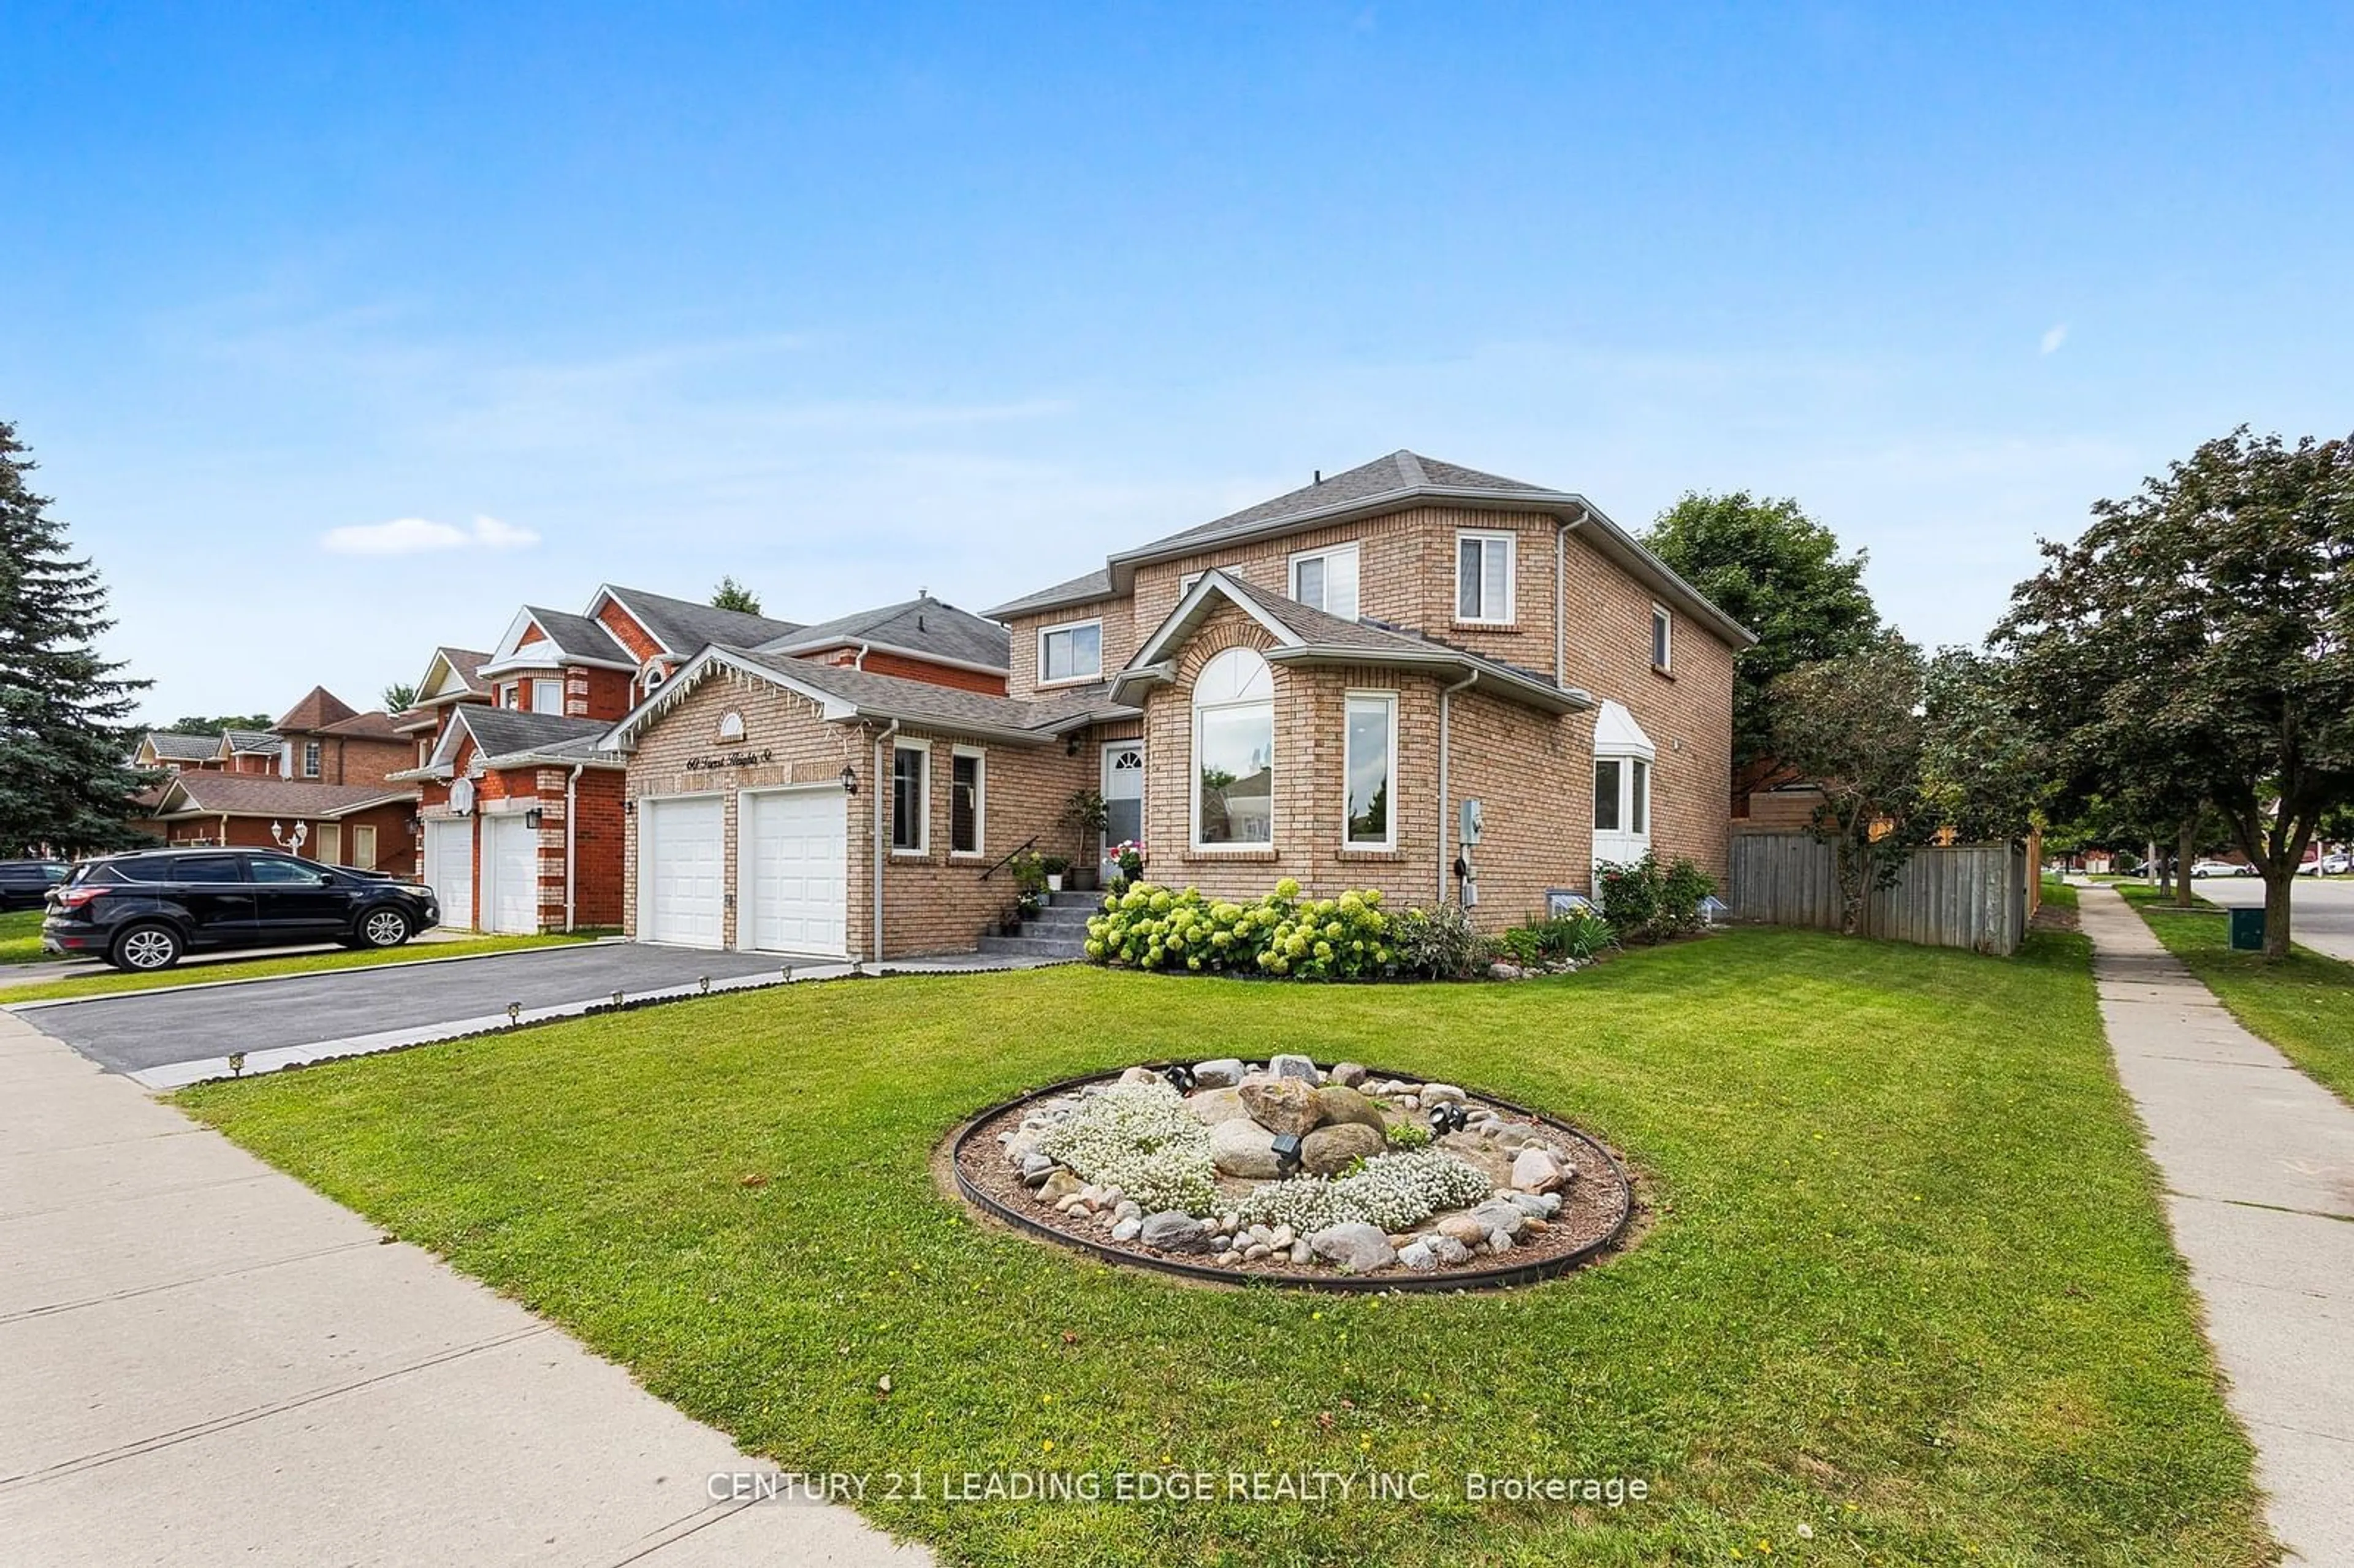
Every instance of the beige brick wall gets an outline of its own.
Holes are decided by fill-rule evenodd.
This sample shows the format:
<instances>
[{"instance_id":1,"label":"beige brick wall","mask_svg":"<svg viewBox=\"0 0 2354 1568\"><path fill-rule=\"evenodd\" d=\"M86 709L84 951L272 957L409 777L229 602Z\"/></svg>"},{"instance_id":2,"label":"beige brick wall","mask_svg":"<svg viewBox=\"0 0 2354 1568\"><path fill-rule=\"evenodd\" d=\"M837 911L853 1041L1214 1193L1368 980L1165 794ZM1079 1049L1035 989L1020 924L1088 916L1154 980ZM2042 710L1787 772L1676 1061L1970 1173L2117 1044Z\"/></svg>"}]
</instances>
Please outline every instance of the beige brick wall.
<instances>
[{"instance_id":1,"label":"beige brick wall","mask_svg":"<svg viewBox=\"0 0 2354 1568\"><path fill-rule=\"evenodd\" d=\"M928 775L929 848L921 854L892 853L885 864L884 957L970 949L1011 906L1015 892L1008 872L999 869L984 884L981 872L1034 833L1040 853L1072 855L1074 832L1055 823L1071 792L1094 779L1097 763L1088 747L1070 757L1062 743L1025 746L947 731L907 728L895 739L928 741L932 752ZM816 704L757 680L721 674L687 695L642 733L627 771L631 800L713 791L722 797L726 885L732 894L737 863L737 791L769 785L824 782L854 766L860 791L849 800L845 877L847 947L854 957L871 957L876 802L888 811L890 760L876 772L876 743L884 726L824 721ZM949 853L950 760L960 744L981 751L984 764L982 846L971 856ZM637 932L637 811L628 817L623 907L626 930ZM767 753L769 760L749 768L687 768L687 759L737 752ZM718 741L719 721L732 710L745 721L742 740ZM723 912L723 942L737 944L734 899Z\"/></svg>"},{"instance_id":2,"label":"beige brick wall","mask_svg":"<svg viewBox=\"0 0 2354 1568\"><path fill-rule=\"evenodd\" d=\"M1039 633L1045 628L1099 619L1102 622L1102 678L1108 680L1128 662L1138 646L1133 599L1120 598L1006 621L1010 634L1010 659L1007 694L1024 699L1040 695L1037 681ZM1048 686L1047 695L1059 688Z\"/></svg>"}]
</instances>

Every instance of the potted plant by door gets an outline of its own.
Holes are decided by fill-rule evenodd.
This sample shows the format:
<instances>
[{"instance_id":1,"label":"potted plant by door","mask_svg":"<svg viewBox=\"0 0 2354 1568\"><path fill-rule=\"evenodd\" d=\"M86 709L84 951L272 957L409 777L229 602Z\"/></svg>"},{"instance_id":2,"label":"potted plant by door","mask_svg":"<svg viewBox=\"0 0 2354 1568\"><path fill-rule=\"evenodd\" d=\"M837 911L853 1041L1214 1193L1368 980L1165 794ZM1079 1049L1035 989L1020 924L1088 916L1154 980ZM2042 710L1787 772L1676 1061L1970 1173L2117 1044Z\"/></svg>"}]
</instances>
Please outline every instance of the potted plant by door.
<instances>
[{"instance_id":1,"label":"potted plant by door","mask_svg":"<svg viewBox=\"0 0 2354 1568\"><path fill-rule=\"evenodd\" d=\"M1071 863L1064 857L1050 855L1041 858L1040 863L1047 891L1051 893L1062 893L1066 876L1069 870Z\"/></svg>"},{"instance_id":2,"label":"potted plant by door","mask_svg":"<svg viewBox=\"0 0 2354 1568\"><path fill-rule=\"evenodd\" d=\"M1097 856L1096 853L1108 822L1108 808L1100 791L1087 788L1073 793L1068 799L1060 821L1076 831L1076 854L1066 871L1076 891L1094 891L1098 882Z\"/></svg>"}]
</instances>

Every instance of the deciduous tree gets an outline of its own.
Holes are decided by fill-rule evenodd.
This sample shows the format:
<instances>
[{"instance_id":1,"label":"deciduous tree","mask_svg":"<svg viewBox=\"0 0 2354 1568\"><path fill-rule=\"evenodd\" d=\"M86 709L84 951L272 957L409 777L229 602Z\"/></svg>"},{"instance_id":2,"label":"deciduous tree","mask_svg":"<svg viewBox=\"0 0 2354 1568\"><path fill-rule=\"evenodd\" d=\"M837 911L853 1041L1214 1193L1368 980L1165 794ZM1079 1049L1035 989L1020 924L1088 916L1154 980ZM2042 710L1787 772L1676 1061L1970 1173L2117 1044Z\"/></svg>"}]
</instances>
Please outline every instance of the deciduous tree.
<instances>
[{"instance_id":1,"label":"deciduous tree","mask_svg":"<svg viewBox=\"0 0 2354 1568\"><path fill-rule=\"evenodd\" d=\"M1924 810L1923 775L1925 665L1919 650L1891 631L1861 653L1808 663L1776 677L1769 692L1774 720L1770 739L1774 753L1823 790L1809 831L1833 849L1841 904L1841 931L1857 932L1872 892L1891 885L1912 852L1937 824Z\"/></svg>"}]
</instances>

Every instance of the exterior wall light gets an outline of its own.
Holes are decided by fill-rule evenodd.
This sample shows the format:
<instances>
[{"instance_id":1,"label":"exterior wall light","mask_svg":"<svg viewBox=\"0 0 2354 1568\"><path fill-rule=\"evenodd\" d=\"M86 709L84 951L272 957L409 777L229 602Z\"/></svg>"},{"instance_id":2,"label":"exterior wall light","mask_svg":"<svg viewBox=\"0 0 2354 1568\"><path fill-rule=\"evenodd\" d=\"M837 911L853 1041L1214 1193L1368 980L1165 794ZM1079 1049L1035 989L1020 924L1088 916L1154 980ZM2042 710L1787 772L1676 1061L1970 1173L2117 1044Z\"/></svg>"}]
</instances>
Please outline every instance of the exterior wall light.
<instances>
[{"instance_id":1,"label":"exterior wall light","mask_svg":"<svg viewBox=\"0 0 2354 1568\"><path fill-rule=\"evenodd\" d=\"M858 778L854 765L845 764L839 777L843 789L846 794L854 796L858 791Z\"/></svg>"},{"instance_id":2,"label":"exterior wall light","mask_svg":"<svg viewBox=\"0 0 2354 1568\"><path fill-rule=\"evenodd\" d=\"M543 825L543 810L535 807L526 810L524 814L524 821L527 829L537 830Z\"/></svg>"}]
</instances>

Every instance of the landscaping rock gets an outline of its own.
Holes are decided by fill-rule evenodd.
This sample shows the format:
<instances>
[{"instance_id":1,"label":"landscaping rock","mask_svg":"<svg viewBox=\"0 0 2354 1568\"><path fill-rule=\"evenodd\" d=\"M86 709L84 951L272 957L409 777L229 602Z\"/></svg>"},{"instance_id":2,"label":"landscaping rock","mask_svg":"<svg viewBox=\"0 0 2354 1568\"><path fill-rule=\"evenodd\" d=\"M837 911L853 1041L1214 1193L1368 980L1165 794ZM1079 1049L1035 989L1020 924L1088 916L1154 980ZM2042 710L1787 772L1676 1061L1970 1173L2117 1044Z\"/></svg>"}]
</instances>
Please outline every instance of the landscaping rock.
<instances>
[{"instance_id":1,"label":"landscaping rock","mask_svg":"<svg viewBox=\"0 0 2354 1568\"><path fill-rule=\"evenodd\" d=\"M1141 1231L1143 1223L1140 1217L1130 1216L1122 1218L1113 1225L1110 1234L1113 1241L1124 1244L1137 1239Z\"/></svg>"},{"instance_id":2,"label":"landscaping rock","mask_svg":"<svg viewBox=\"0 0 2354 1568\"><path fill-rule=\"evenodd\" d=\"M1058 1204L1082 1192L1086 1185L1076 1174L1066 1170L1057 1169L1045 1178L1038 1190L1037 1196L1042 1202Z\"/></svg>"},{"instance_id":3,"label":"landscaping rock","mask_svg":"<svg viewBox=\"0 0 2354 1568\"><path fill-rule=\"evenodd\" d=\"M1323 1075L1309 1056L1294 1054L1283 1054L1271 1056L1268 1065L1268 1072L1277 1078L1295 1078L1302 1080L1312 1086L1322 1082Z\"/></svg>"},{"instance_id":4,"label":"landscaping rock","mask_svg":"<svg viewBox=\"0 0 2354 1568\"><path fill-rule=\"evenodd\" d=\"M1197 1089L1231 1088L1240 1084L1245 1073L1244 1064L1235 1058L1222 1058L1198 1063L1193 1067L1194 1080Z\"/></svg>"},{"instance_id":5,"label":"landscaping rock","mask_svg":"<svg viewBox=\"0 0 2354 1568\"><path fill-rule=\"evenodd\" d=\"M1490 1233L1487 1245L1491 1253L1500 1255L1510 1252L1515 1245L1511 1234L1504 1230L1499 1229Z\"/></svg>"},{"instance_id":6,"label":"landscaping rock","mask_svg":"<svg viewBox=\"0 0 2354 1568\"><path fill-rule=\"evenodd\" d=\"M1330 1176L1342 1171L1353 1161L1381 1152L1386 1144L1383 1133L1360 1123L1350 1122L1333 1126L1320 1127L1307 1135L1302 1149L1302 1166L1309 1173ZM1270 1140L1269 1161L1274 1159Z\"/></svg>"},{"instance_id":7,"label":"landscaping rock","mask_svg":"<svg viewBox=\"0 0 2354 1568\"><path fill-rule=\"evenodd\" d=\"M1288 1251L1295 1245L1299 1238L1293 1227L1288 1224L1275 1226L1268 1236L1268 1245L1279 1251Z\"/></svg>"},{"instance_id":8,"label":"landscaping rock","mask_svg":"<svg viewBox=\"0 0 2354 1568\"><path fill-rule=\"evenodd\" d=\"M1153 1214L1143 1221L1138 1237L1145 1245L1167 1251L1196 1251L1204 1245L1209 1233L1202 1222L1179 1211L1168 1211Z\"/></svg>"},{"instance_id":9,"label":"landscaping rock","mask_svg":"<svg viewBox=\"0 0 2354 1568\"><path fill-rule=\"evenodd\" d=\"M1446 1102L1461 1103L1467 1098L1466 1092L1458 1086L1442 1083L1425 1083L1416 1090L1417 1097L1425 1106Z\"/></svg>"},{"instance_id":10,"label":"landscaping rock","mask_svg":"<svg viewBox=\"0 0 2354 1568\"><path fill-rule=\"evenodd\" d=\"M1123 1221L1133 1218L1140 1223L1143 1216L1143 1212L1140 1203L1131 1199L1124 1199L1114 1207L1113 1217L1116 1221Z\"/></svg>"},{"instance_id":11,"label":"landscaping rock","mask_svg":"<svg viewBox=\"0 0 2354 1568\"><path fill-rule=\"evenodd\" d=\"M1513 1160L1511 1175L1511 1185L1522 1192L1541 1194L1554 1192L1564 1184L1564 1175L1560 1162L1550 1150L1532 1146L1522 1148Z\"/></svg>"},{"instance_id":12,"label":"landscaping rock","mask_svg":"<svg viewBox=\"0 0 2354 1568\"><path fill-rule=\"evenodd\" d=\"M1538 1194L1522 1192L1513 1192L1504 1195L1504 1200L1511 1202L1527 1214L1538 1219L1550 1219L1559 1213L1563 1200L1555 1193ZM1564 1171L1564 1176L1575 1177L1575 1171Z\"/></svg>"},{"instance_id":13,"label":"landscaping rock","mask_svg":"<svg viewBox=\"0 0 2354 1568\"><path fill-rule=\"evenodd\" d=\"M1469 1262L1473 1255L1472 1246L1453 1236L1442 1234L1426 1237L1424 1242L1438 1266L1454 1266Z\"/></svg>"},{"instance_id":14,"label":"landscaping rock","mask_svg":"<svg viewBox=\"0 0 2354 1568\"><path fill-rule=\"evenodd\" d=\"M1524 978L1525 971L1519 966L1505 961L1497 961L1490 964L1488 970L1489 978L1498 980L1515 980Z\"/></svg>"},{"instance_id":15,"label":"landscaping rock","mask_svg":"<svg viewBox=\"0 0 2354 1568\"><path fill-rule=\"evenodd\" d=\"M1235 1088L1224 1087L1198 1092L1186 1098L1186 1107L1198 1119L1211 1126L1236 1118L1247 1118L1251 1113Z\"/></svg>"},{"instance_id":16,"label":"landscaping rock","mask_svg":"<svg viewBox=\"0 0 2354 1568\"><path fill-rule=\"evenodd\" d=\"M1161 1075L1149 1068L1139 1065L1127 1068L1120 1075L1117 1083L1122 1086L1150 1084L1161 1081Z\"/></svg>"},{"instance_id":17,"label":"landscaping rock","mask_svg":"<svg viewBox=\"0 0 2354 1568\"><path fill-rule=\"evenodd\" d=\"M1210 1129L1212 1160L1220 1175L1246 1180L1272 1180L1280 1176L1280 1166L1273 1148L1275 1135L1246 1116L1215 1123Z\"/></svg>"},{"instance_id":18,"label":"landscaping rock","mask_svg":"<svg viewBox=\"0 0 2354 1568\"><path fill-rule=\"evenodd\" d=\"M1506 1149L1518 1149L1528 1143L1532 1135L1532 1129L1522 1124L1502 1123L1493 1130L1492 1136L1498 1144Z\"/></svg>"},{"instance_id":19,"label":"landscaping rock","mask_svg":"<svg viewBox=\"0 0 2354 1568\"><path fill-rule=\"evenodd\" d=\"M1306 1239L1313 1255L1352 1273L1367 1274L1395 1262L1398 1255L1381 1229L1362 1222L1349 1222L1322 1230Z\"/></svg>"},{"instance_id":20,"label":"landscaping rock","mask_svg":"<svg viewBox=\"0 0 2354 1568\"><path fill-rule=\"evenodd\" d=\"M1249 1114L1260 1126L1276 1134L1305 1134L1315 1128L1321 1114L1314 1088L1302 1079L1291 1077L1256 1083L1246 1082L1236 1091Z\"/></svg>"},{"instance_id":21,"label":"landscaping rock","mask_svg":"<svg viewBox=\"0 0 2354 1568\"><path fill-rule=\"evenodd\" d=\"M1409 1269L1418 1272L1427 1272L1437 1266L1437 1259L1426 1241L1417 1240L1397 1252L1397 1261Z\"/></svg>"},{"instance_id":22,"label":"landscaping rock","mask_svg":"<svg viewBox=\"0 0 2354 1568\"><path fill-rule=\"evenodd\" d=\"M1452 1213L1438 1218L1437 1228L1440 1235L1468 1248L1483 1245L1490 1227L1466 1213Z\"/></svg>"},{"instance_id":23,"label":"landscaping rock","mask_svg":"<svg viewBox=\"0 0 2354 1568\"><path fill-rule=\"evenodd\" d=\"M1246 1262L1259 1262L1271 1255L1274 1249L1263 1243L1254 1242L1243 1251L1243 1259Z\"/></svg>"},{"instance_id":24,"label":"landscaping rock","mask_svg":"<svg viewBox=\"0 0 2354 1568\"><path fill-rule=\"evenodd\" d=\"M1313 1262L1315 1255L1309 1242L1303 1238L1295 1241L1289 1250L1289 1259L1294 1266L1304 1266Z\"/></svg>"},{"instance_id":25,"label":"landscaping rock","mask_svg":"<svg viewBox=\"0 0 2354 1568\"><path fill-rule=\"evenodd\" d=\"M1346 1124L1362 1125L1384 1133L1386 1125L1381 1111L1369 1097L1354 1089L1343 1086L1329 1084L1316 1090L1315 1097L1320 1125L1327 1127Z\"/></svg>"},{"instance_id":26,"label":"landscaping rock","mask_svg":"<svg viewBox=\"0 0 2354 1568\"><path fill-rule=\"evenodd\" d=\"M1244 1254L1229 1249L1219 1252L1214 1260L1220 1266L1231 1266L1242 1261Z\"/></svg>"},{"instance_id":27,"label":"landscaping rock","mask_svg":"<svg viewBox=\"0 0 2354 1568\"><path fill-rule=\"evenodd\" d=\"M1469 1213L1471 1219L1479 1223L1490 1233L1500 1231L1511 1236L1516 1236L1524 1229L1530 1216L1511 1202L1491 1200L1473 1207Z\"/></svg>"},{"instance_id":28,"label":"landscaping rock","mask_svg":"<svg viewBox=\"0 0 2354 1568\"><path fill-rule=\"evenodd\" d=\"M1328 1075L1328 1082L1347 1087L1356 1088L1363 1085L1369 1075L1369 1070L1363 1065L1352 1062L1342 1062L1335 1065Z\"/></svg>"},{"instance_id":29,"label":"landscaping rock","mask_svg":"<svg viewBox=\"0 0 2354 1568\"><path fill-rule=\"evenodd\" d=\"M1035 1185L1047 1180L1057 1168L1056 1162L1051 1158L1042 1153L1032 1151L1021 1159L1022 1179L1025 1184Z\"/></svg>"}]
</instances>

